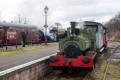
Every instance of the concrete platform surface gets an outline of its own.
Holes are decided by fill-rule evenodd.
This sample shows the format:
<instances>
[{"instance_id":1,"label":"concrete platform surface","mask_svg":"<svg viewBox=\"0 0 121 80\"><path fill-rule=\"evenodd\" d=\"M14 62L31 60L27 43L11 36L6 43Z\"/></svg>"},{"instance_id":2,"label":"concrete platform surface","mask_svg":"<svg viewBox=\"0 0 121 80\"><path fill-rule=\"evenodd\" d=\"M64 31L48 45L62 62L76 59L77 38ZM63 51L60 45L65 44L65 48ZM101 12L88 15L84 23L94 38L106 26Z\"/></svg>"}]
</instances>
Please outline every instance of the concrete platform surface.
<instances>
[{"instance_id":1,"label":"concrete platform surface","mask_svg":"<svg viewBox=\"0 0 121 80\"><path fill-rule=\"evenodd\" d=\"M0 59L0 71L2 71L9 68L22 64L26 63L33 60L38 59L42 57L44 57L57 52L58 48L58 46L54 46L54 47L42 49L30 51L18 54L7 56L1 56Z\"/></svg>"}]
</instances>

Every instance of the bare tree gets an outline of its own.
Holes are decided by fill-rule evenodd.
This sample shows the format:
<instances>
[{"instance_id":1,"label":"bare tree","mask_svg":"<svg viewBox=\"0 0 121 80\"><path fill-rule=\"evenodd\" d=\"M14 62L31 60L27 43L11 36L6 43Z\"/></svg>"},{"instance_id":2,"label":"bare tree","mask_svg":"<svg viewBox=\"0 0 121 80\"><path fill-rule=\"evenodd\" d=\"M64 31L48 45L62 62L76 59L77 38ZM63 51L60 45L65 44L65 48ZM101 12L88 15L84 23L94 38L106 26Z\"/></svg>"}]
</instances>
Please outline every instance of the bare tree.
<instances>
[{"instance_id":1,"label":"bare tree","mask_svg":"<svg viewBox=\"0 0 121 80\"><path fill-rule=\"evenodd\" d=\"M108 30L109 38L114 37L115 37L115 39L119 40L120 38L120 14L118 14L115 16L106 23L105 22L105 26L106 26Z\"/></svg>"},{"instance_id":2,"label":"bare tree","mask_svg":"<svg viewBox=\"0 0 121 80\"><path fill-rule=\"evenodd\" d=\"M27 18L22 16L19 14L20 15L16 15L18 16L14 18L13 23L26 24L28 24L28 22Z\"/></svg>"},{"instance_id":3,"label":"bare tree","mask_svg":"<svg viewBox=\"0 0 121 80\"><path fill-rule=\"evenodd\" d=\"M57 22L55 24L57 27L62 25L60 24L62 23Z\"/></svg>"},{"instance_id":4,"label":"bare tree","mask_svg":"<svg viewBox=\"0 0 121 80\"><path fill-rule=\"evenodd\" d=\"M62 26L61 23L57 22L55 23L57 30L57 35L58 33L59 27Z\"/></svg>"}]
</instances>

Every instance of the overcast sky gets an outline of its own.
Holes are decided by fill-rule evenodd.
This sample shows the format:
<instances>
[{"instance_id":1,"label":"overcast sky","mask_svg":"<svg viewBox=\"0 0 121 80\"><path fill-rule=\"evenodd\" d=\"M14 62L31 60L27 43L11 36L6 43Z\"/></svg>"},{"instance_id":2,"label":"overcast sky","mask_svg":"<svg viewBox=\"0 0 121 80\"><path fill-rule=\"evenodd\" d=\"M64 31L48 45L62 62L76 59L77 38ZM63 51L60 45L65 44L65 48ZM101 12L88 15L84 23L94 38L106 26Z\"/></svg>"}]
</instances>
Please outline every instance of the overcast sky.
<instances>
[{"instance_id":1,"label":"overcast sky","mask_svg":"<svg viewBox=\"0 0 121 80\"><path fill-rule=\"evenodd\" d=\"M13 20L17 15L21 14L21 16L26 17L29 21L32 24L42 26L44 25L44 9L45 5L47 5L49 9L48 14L48 24L51 25L56 22L60 22L64 27L67 26L68 28L70 20L71 21L76 21L83 20L81 21L87 20L91 20L103 23L107 21L112 17L118 13L120 12L120 0L0 0L0 9L1 13L2 21L4 20L9 22Z\"/></svg>"}]
</instances>

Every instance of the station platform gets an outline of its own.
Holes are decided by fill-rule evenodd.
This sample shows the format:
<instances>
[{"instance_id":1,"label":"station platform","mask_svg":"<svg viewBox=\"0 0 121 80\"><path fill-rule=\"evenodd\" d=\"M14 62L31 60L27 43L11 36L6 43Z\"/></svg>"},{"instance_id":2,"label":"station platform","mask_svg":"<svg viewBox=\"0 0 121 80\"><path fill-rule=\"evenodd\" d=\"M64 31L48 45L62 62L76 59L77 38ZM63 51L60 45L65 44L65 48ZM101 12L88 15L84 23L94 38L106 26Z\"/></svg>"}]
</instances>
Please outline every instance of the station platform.
<instances>
[{"instance_id":1,"label":"station platform","mask_svg":"<svg viewBox=\"0 0 121 80\"><path fill-rule=\"evenodd\" d=\"M45 48L31 51L23 52L25 53L16 54L8 56L0 56L0 71L2 71L9 68L19 65L26 63L30 61L38 59L52 54L57 52L58 50L58 46L54 46L54 47Z\"/></svg>"}]
</instances>

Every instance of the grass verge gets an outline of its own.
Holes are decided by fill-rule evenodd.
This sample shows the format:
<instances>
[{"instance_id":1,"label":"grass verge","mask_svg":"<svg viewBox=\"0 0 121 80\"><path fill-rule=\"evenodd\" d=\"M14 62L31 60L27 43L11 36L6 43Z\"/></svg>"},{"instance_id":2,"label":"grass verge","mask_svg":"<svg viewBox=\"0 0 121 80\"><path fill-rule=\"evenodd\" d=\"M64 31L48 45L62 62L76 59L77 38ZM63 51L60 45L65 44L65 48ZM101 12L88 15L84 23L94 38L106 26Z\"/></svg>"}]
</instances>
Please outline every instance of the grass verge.
<instances>
[{"instance_id":1,"label":"grass verge","mask_svg":"<svg viewBox=\"0 0 121 80\"><path fill-rule=\"evenodd\" d=\"M48 48L52 47L57 46L57 43L52 43L54 44L48 44L47 46L45 45L38 45L34 46L36 45L32 46L25 46L27 47L17 49L17 50L12 48L8 48L8 50L6 51L4 50L0 52L0 56L7 56L15 54L22 53L28 51L41 49Z\"/></svg>"},{"instance_id":2,"label":"grass verge","mask_svg":"<svg viewBox=\"0 0 121 80\"><path fill-rule=\"evenodd\" d=\"M106 80L120 80L120 62L110 62L108 68L107 75L106 76ZM103 78L106 66L106 62L107 64L106 60L103 60L103 61L101 65L96 67L93 74L94 80L102 80Z\"/></svg>"},{"instance_id":3,"label":"grass verge","mask_svg":"<svg viewBox=\"0 0 121 80\"><path fill-rule=\"evenodd\" d=\"M106 80L120 80L120 62L112 62L109 64L109 68L108 68Z\"/></svg>"}]
</instances>

